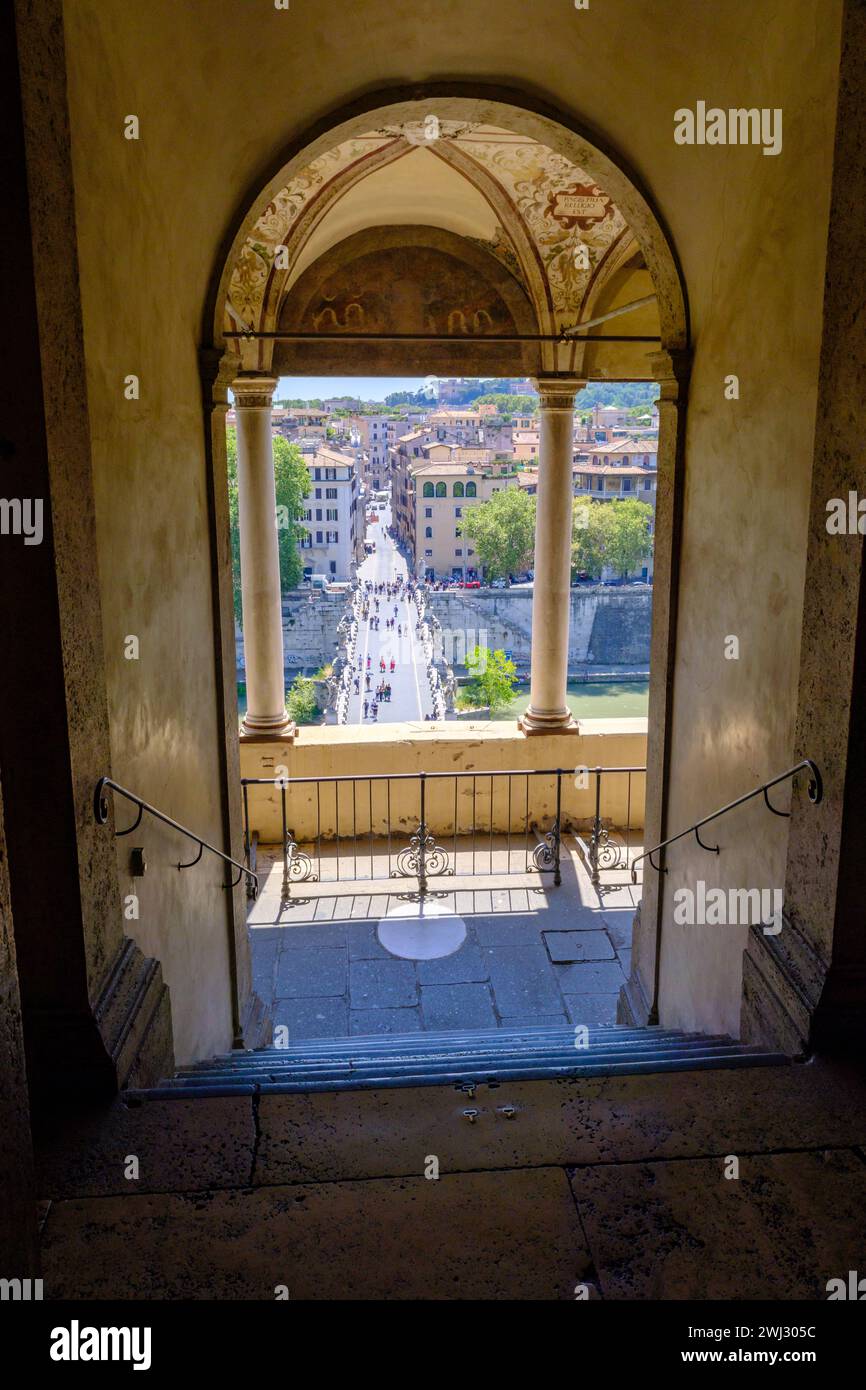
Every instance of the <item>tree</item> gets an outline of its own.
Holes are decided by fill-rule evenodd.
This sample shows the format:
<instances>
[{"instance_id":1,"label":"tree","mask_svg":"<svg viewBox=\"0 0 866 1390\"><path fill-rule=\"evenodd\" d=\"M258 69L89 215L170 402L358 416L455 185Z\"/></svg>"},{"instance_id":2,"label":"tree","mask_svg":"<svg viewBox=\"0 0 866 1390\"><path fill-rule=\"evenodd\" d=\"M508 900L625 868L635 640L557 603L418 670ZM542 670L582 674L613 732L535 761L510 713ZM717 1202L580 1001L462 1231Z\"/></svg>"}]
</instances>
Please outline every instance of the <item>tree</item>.
<instances>
[{"instance_id":1,"label":"tree","mask_svg":"<svg viewBox=\"0 0 866 1390\"><path fill-rule=\"evenodd\" d=\"M466 657L466 665L471 677L465 692L474 705L489 707L489 716L492 720L495 710L507 708L512 702L517 674L515 665L500 648L491 652L487 647L476 646Z\"/></svg>"},{"instance_id":2,"label":"tree","mask_svg":"<svg viewBox=\"0 0 866 1390\"><path fill-rule=\"evenodd\" d=\"M623 409L634 406L642 406L648 412L659 395L659 387L657 383L643 382L615 382L611 383L592 383L579 393L576 399L576 408L581 409L595 405L612 406Z\"/></svg>"},{"instance_id":3,"label":"tree","mask_svg":"<svg viewBox=\"0 0 866 1390\"><path fill-rule=\"evenodd\" d=\"M475 550L488 578L499 578L523 571L531 565L534 548L535 526L535 499L520 488L512 486L495 492L488 501L465 508L460 534L473 541Z\"/></svg>"},{"instance_id":4,"label":"tree","mask_svg":"<svg viewBox=\"0 0 866 1390\"><path fill-rule=\"evenodd\" d=\"M606 561L620 577L625 577L636 570L651 553L652 545L649 528L652 517L652 506L631 498L612 502L610 506L613 515L607 547Z\"/></svg>"},{"instance_id":5,"label":"tree","mask_svg":"<svg viewBox=\"0 0 866 1390\"><path fill-rule=\"evenodd\" d=\"M611 504L598 500L576 498L573 507L572 576L587 572L592 578L599 579L604 566L611 508Z\"/></svg>"},{"instance_id":6,"label":"tree","mask_svg":"<svg viewBox=\"0 0 866 1390\"><path fill-rule=\"evenodd\" d=\"M572 553L572 574L586 572L598 579L606 566L612 568L618 576L625 577L636 570L651 552L652 544L649 528L652 517L652 507L634 498L607 501L578 498L575 502Z\"/></svg>"},{"instance_id":7,"label":"tree","mask_svg":"<svg viewBox=\"0 0 866 1390\"><path fill-rule=\"evenodd\" d=\"M311 488L309 472L298 446L276 435L273 440L273 448L277 513L274 519L278 529L281 587L282 592L297 587L303 575L303 565L298 546L305 529L299 523L304 510L303 503ZM237 465L237 440L235 428L228 428L226 435L234 607L238 623L242 623Z\"/></svg>"},{"instance_id":8,"label":"tree","mask_svg":"<svg viewBox=\"0 0 866 1390\"><path fill-rule=\"evenodd\" d=\"M479 396L472 402L473 407L483 404L493 404L501 416L510 418L514 414L525 416L533 415L538 407L538 400L537 396L520 395L498 392L490 392Z\"/></svg>"},{"instance_id":9,"label":"tree","mask_svg":"<svg viewBox=\"0 0 866 1390\"><path fill-rule=\"evenodd\" d=\"M309 724L314 722L318 719L320 712L316 696L315 680L299 675L294 680L289 690L287 698L287 710L290 717L298 724Z\"/></svg>"}]
</instances>

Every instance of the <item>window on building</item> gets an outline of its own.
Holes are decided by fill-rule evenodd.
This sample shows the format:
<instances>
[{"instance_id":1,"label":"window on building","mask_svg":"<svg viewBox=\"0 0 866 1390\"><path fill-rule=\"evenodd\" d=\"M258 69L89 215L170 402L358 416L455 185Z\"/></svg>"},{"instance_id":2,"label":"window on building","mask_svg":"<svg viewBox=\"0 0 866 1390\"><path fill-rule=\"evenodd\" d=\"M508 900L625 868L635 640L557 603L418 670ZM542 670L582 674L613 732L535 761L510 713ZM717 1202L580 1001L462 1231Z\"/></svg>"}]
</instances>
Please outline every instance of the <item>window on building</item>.
<instances>
[{"instance_id":1,"label":"window on building","mask_svg":"<svg viewBox=\"0 0 866 1390\"><path fill-rule=\"evenodd\" d=\"M463 552L462 548L455 548L455 552L454 552L456 557L462 557Z\"/></svg>"},{"instance_id":2,"label":"window on building","mask_svg":"<svg viewBox=\"0 0 866 1390\"><path fill-rule=\"evenodd\" d=\"M425 482L423 485L423 497L434 497L434 487L432 482Z\"/></svg>"},{"instance_id":3,"label":"window on building","mask_svg":"<svg viewBox=\"0 0 866 1390\"><path fill-rule=\"evenodd\" d=\"M316 541L317 545L321 545L323 542L323 532L320 530L316 530Z\"/></svg>"},{"instance_id":4,"label":"window on building","mask_svg":"<svg viewBox=\"0 0 866 1390\"><path fill-rule=\"evenodd\" d=\"M455 509L455 517L459 519L462 515L462 507L458 505Z\"/></svg>"},{"instance_id":5,"label":"window on building","mask_svg":"<svg viewBox=\"0 0 866 1390\"><path fill-rule=\"evenodd\" d=\"M315 488L315 497L317 500L322 498L322 488Z\"/></svg>"},{"instance_id":6,"label":"window on building","mask_svg":"<svg viewBox=\"0 0 866 1390\"><path fill-rule=\"evenodd\" d=\"M435 493L436 497L445 497L447 494L447 485L443 482L438 482L435 487Z\"/></svg>"},{"instance_id":7,"label":"window on building","mask_svg":"<svg viewBox=\"0 0 866 1390\"><path fill-rule=\"evenodd\" d=\"M321 481L321 468L317 467L314 470L314 477L316 481Z\"/></svg>"},{"instance_id":8,"label":"window on building","mask_svg":"<svg viewBox=\"0 0 866 1390\"><path fill-rule=\"evenodd\" d=\"M338 496L338 489L334 488L325 488L325 496L327 500L337 500Z\"/></svg>"},{"instance_id":9,"label":"window on building","mask_svg":"<svg viewBox=\"0 0 866 1390\"><path fill-rule=\"evenodd\" d=\"M459 539L462 533L460 528L459 526L455 528L455 537Z\"/></svg>"},{"instance_id":10,"label":"window on building","mask_svg":"<svg viewBox=\"0 0 866 1390\"><path fill-rule=\"evenodd\" d=\"M453 496L462 498L465 495L464 484L459 481L454 483L453 488Z\"/></svg>"},{"instance_id":11,"label":"window on building","mask_svg":"<svg viewBox=\"0 0 866 1390\"><path fill-rule=\"evenodd\" d=\"M432 549L425 549L425 558L432 558L433 553Z\"/></svg>"},{"instance_id":12,"label":"window on building","mask_svg":"<svg viewBox=\"0 0 866 1390\"><path fill-rule=\"evenodd\" d=\"M431 518L433 514L433 509L429 507L425 507L425 518Z\"/></svg>"},{"instance_id":13,"label":"window on building","mask_svg":"<svg viewBox=\"0 0 866 1390\"><path fill-rule=\"evenodd\" d=\"M339 519L338 514L338 509L334 508L328 508L326 511L326 521L336 521Z\"/></svg>"},{"instance_id":14,"label":"window on building","mask_svg":"<svg viewBox=\"0 0 866 1390\"><path fill-rule=\"evenodd\" d=\"M473 482L469 482L466 484L465 495L468 497L477 497L477 485Z\"/></svg>"},{"instance_id":15,"label":"window on building","mask_svg":"<svg viewBox=\"0 0 866 1390\"><path fill-rule=\"evenodd\" d=\"M433 534L432 527L429 526L425 528L425 539L432 539Z\"/></svg>"},{"instance_id":16,"label":"window on building","mask_svg":"<svg viewBox=\"0 0 866 1390\"><path fill-rule=\"evenodd\" d=\"M628 478L624 478L622 481L622 492L632 492L632 479Z\"/></svg>"},{"instance_id":17,"label":"window on building","mask_svg":"<svg viewBox=\"0 0 866 1390\"><path fill-rule=\"evenodd\" d=\"M325 469L325 477L326 481L334 481L337 477L337 470L332 467Z\"/></svg>"}]
</instances>

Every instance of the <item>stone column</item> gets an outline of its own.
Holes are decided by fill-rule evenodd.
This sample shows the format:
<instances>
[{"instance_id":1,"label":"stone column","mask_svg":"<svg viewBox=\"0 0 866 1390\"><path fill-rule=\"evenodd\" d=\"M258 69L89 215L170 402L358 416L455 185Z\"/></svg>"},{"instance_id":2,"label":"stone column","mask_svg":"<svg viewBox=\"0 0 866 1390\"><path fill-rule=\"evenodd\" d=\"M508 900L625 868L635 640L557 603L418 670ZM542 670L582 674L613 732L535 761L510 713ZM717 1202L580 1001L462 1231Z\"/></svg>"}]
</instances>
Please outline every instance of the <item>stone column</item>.
<instances>
[{"instance_id":1,"label":"stone column","mask_svg":"<svg viewBox=\"0 0 866 1390\"><path fill-rule=\"evenodd\" d=\"M279 555L271 426L271 402L277 379L251 372L238 377L232 384L237 424L237 464L243 626L247 703L242 732L255 736L272 734L284 737L290 722L286 711Z\"/></svg>"},{"instance_id":2,"label":"stone column","mask_svg":"<svg viewBox=\"0 0 866 1390\"><path fill-rule=\"evenodd\" d=\"M535 382L540 394L540 438L532 620L530 705L519 723L526 733L577 731L566 701L569 640L571 556L573 517L573 428L575 395L586 383L571 377L542 377Z\"/></svg>"}]
</instances>

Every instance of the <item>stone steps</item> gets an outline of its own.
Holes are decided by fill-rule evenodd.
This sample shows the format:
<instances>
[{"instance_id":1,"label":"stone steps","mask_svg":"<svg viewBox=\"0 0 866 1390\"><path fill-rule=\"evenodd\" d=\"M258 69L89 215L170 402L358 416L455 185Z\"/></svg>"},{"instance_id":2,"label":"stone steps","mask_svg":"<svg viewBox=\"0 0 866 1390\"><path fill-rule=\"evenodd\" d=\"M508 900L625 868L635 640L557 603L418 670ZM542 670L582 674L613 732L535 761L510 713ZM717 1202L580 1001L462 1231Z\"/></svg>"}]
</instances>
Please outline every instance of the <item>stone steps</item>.
<instances>
[{"instance_id":1,"label":"stone steps","mask_svg":"<svg viewBox=\"0 0 866 1390\"><path fill-rule=\"evenodd\" d=\"M576 1039L575 1030L558 1027L362 1037L301 1042L288 1049L274 1047L220 1056L179 1070L176 1076L151 1089L133 1093L141 1099L215 1097L440 1085L475 1086L507 1081L627 1076L660 1072L785 1065L787 1056L737 1042L724 1035L707 1036L652 1028L596 1028Z\"/></svg>"}]
</instances>

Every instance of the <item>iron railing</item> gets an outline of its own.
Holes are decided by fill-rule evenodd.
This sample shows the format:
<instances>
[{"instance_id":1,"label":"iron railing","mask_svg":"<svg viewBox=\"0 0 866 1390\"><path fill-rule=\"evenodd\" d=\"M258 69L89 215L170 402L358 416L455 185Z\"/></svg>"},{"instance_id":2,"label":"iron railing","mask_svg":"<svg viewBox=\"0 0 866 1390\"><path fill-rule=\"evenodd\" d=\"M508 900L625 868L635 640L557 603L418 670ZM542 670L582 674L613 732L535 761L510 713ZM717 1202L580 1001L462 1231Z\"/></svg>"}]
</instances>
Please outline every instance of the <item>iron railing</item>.
<instances>
[{"instance_id":1,"label":"iron railing","mask_svg":"<svg viewBox=\"0 0 866 1390\"><path fill-rule=\"evenodd\" d=\"M756 797L762 795L768 810L775 815L790 819L790 812L780 811L770 803L768 793L771 788L796 776L800 771L808 770L810 774L808 786L808 798L814 805L821 802L823 794L823 782L819 768L810 758L803 761L755 788L642 853L632 864L632 875L635 882L636 865L644 859L648 859L655 871L667 873L667 869L654 861L653 856L688 835L694 834L698 845L707 852L720 854L720 847L704 844L699 833L700 829Z\"/></svg>"},{"instance_id":2,"label":"iron railing","mask_svg":"<svg viewBox=\"0 0 866 1390\"><path fill-rule=\"evenodd\" d=\"M557 887L562 881L562 835L573 830L596 885L601 871L630 867L642 818L643 790L632 786L632 777L646 773L641 767L374 774L320 777L242 778L245 854L250 866L256 831L260 842L281 843L283 874L281 900L288 901L293 885L379 883L413 879L422 898L444 877L491 878L518 875L549 875ZM271 826L278 793L277 833L263 833L259 801L259 825L253 830L249 788L273 788L270 806Z\"/></svg>"},{"instance_id":3,"label":"iron railing","mask_svg":"<svg viewBox=\"0 0 866 1390\"><path fill-rule=\"evenodd\" d=\"M631 870L636 860L632 858L633 852L642 846L642 829L637 830L632 826L633 812L638 813L642 828L645 796L643 787L637 801L633 793L632 776L645 777L646 766L632 767L600 767L579 769L579 774L594 779L594 809L589 836L576 834L577 844L595 886L599 886L601 871ZM626 776L625 819L620 815L618 828L614 828L609 817L603 817L604 793L603 778ZM633 832L639 835L639 840L633 843Z\"/></svg>"},{"instance_id":4,"label":"iron railing","mask_svg":"<svg viewBox=\"0 0 866 1390\"><path fill-rule=\"evenodd\" d=\"M198 853L191 861L177 863L178 871L194 867L201 859L205 849L239 871L237 877L224 887L233 888L238 885L242 877L246 874L249 889L252 883L257 892L257 876L251 869L248 863L240 863L211 844L194 832L174 820L137 795L107 777L102 777L96 785L94 796L94 813L96 822L102 826L108 821L108 803L105 796L106 790L110 789L138 807L138 813L133 823L122 830L115 830L115 837L120 838L130 834L139 826L144 812L198 844Z\"/></svg>"},{"instance_id":5,"label":"iron railing","mask_svg":"<svg viewBox=\"0 0 866 1390\"><path fill-rule=\"evenodd\" d=\"M823 799L823 779L819 768L812 759L806 759L765 782L644 852L632 862L632 880L636 881L637 865L646 858L659 875L669 872L663 862L656 863L654 856L663 853L669 846L694 833L697 844L706 852L720 854L720 846L705 844L699 833L702 828L751 800L762 795L768 811L779 817L790 818L791 812L778 810L771 802L768 794L770 789L793 778L803 770L810 773L807 789L808 798L812 804L818 805ZM647 1022L657 1026L660 1016L659 1008L661 977L662 928L664 920L659 910L656 915L653 996Z\"/></svg>"}]
</instances>

